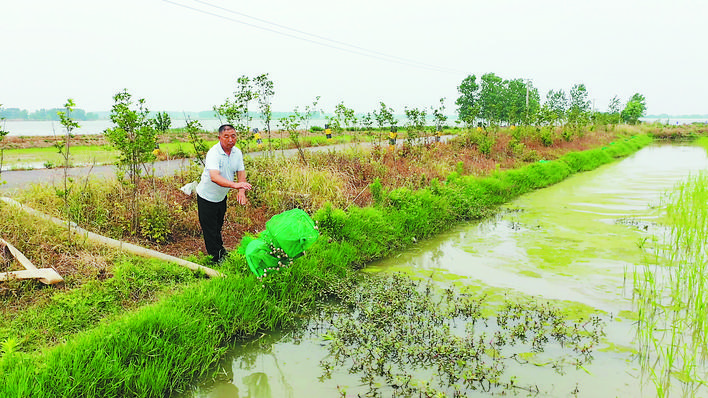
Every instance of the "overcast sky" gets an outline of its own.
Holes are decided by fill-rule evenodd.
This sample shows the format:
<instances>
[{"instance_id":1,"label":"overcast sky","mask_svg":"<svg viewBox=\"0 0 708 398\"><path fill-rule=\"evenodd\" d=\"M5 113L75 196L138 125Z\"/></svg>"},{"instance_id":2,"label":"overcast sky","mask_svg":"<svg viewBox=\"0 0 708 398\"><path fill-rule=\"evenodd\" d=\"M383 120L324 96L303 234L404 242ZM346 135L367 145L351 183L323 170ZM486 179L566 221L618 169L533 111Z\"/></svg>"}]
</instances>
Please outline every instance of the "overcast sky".
<instances>
[{"instance_id":1,"label":"overcast sky","mask_svg":"<svg viewBox=\"0 0 708 398\"><path fill-rule=\"evenodd\" d=\"M21 0L0 2L0 105L31 110L62 106L69 97L87 111L111 110L113 95L125 88L136 98L144 98L150 111L207 111L233 93L237 77L268 73L276 86L272 110L287 111L310 104L316 96L321 96L320 107L330 113L340 101L359 112L372 111L381 100L401 114L405 106L430 108L446 97L447 113L454 113L458 85L468 75L492 72L505 79L530 79L544 97L549 89L569 91L574 84L584 83L597 109L604 110L615 94L624 102L637 91L646 97L649 114L708 114L708 2L696 0L533 0L366 0L348 1L314 0L239 1L231 0Z\"/></svg>"}]
</instances>

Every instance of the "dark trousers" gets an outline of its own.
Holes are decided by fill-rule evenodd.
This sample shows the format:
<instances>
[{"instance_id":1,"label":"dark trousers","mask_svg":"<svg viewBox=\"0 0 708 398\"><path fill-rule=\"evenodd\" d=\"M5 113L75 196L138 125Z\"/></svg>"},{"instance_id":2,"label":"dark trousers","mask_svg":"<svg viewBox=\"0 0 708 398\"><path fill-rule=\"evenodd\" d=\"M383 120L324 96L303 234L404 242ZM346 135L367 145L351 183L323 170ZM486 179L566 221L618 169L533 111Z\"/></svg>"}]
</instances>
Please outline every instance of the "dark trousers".
<instances>
[{"instance_id":1,"label":"dark trousers","mask_svg":"<svg viewBox=\"0 0 708 398\"><path fill-rule=\"evenodd\" d=\"M226 212L226 198L220 202L212 202L204 199L197 195L198 213L199 220L202 230L207 253L212 256L214 262L219 262L227 253L223 245L222 234L222 229Z\"/></svg>"}]
</instances>

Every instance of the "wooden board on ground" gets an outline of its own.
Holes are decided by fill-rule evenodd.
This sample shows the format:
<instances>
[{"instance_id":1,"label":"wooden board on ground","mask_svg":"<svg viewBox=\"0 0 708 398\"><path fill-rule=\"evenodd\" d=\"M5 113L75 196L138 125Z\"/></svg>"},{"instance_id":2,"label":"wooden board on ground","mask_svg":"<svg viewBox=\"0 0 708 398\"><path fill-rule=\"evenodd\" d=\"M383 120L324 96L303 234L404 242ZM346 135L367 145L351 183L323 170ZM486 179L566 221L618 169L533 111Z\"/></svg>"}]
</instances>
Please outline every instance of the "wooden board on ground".
<instances>
[{"instance_id":1,"label":"wooden board on ground","mask_svg":"<svg viewBox=\"0 0 708 398\"><path fill-rule=\"evenodd\" d=\"M0 272L0 282L12 279L36 279L45 284L53 284L63 282L63 278L52 268L47 268L37 269L21 252L8 242L0 237L0 256L2 256L3 262L15 260L26 269L25 270Z\"/></svg>"}]
</instances>

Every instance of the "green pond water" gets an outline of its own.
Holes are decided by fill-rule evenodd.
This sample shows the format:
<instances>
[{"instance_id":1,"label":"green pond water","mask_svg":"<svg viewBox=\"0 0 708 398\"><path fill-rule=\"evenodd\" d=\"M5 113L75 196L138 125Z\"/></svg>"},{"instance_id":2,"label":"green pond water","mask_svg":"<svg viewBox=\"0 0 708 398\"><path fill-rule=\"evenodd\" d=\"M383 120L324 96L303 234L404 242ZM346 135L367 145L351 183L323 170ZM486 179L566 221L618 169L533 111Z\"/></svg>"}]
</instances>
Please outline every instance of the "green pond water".
<instances>
[{"instance_id":1,"label":"green pond water","mask_svg":"<svg viewBox=\"0 0 708 398\"><path fill-rule=\"evenodd\" d=\"M539 298L553 301L562 309L579 312L601 311L607 320L606 335L594 353L594 360L583 369L568 368L562 376L544 366L512 366L507 370L519 375L519 380L540 385L542 389L540 396L569 397L577 386L577 397L651 397L657 395L650 381L643 380L636 358L635 328L632 313L632 274L652 249L641 243L662 230L657 221L661 215L660 202L663 195L689 176L708 169L708 160L705 149L686 145L656 145L643 149L629 157L593 171L577 174L558 184L523 196L504 206L497 216L478 222L464 224L434 238L417 244L404 252L369 265L364 272L377 273L403 272L415 278L432 279L442 284L451 284L489 294L492 301L506 296ZM327 356L326 342L321 336L281 333L264 336L258 340L234 347L222 363L220 376L194 387L184 397L339 397L338 386L347 386L348 397L367 392L356 375L351 375L344 369L333 371L331 378L322 380L319 362ZM382 388L383 397L391 393Z\"/></svg>"}]
</instances>

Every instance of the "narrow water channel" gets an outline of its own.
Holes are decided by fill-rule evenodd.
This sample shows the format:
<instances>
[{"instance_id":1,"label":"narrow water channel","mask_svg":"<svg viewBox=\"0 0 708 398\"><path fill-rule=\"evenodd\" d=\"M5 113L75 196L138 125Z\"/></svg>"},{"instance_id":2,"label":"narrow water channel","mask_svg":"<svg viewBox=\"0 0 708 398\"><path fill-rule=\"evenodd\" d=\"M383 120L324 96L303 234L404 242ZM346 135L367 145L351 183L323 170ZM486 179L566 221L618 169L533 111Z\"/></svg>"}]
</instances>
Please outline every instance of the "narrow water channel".
<instances>
[{"instance_id":1,"label":"narrow water channel","mask_svg":"<svg viewBox=\"0 0 708 398\"><path fill-rule=\"evenodd\" d=\"M505 206L497 217L461 225L446 233L417 245L402 253L369 265L364 272L403 272L414 277L467 286L498 295L507 294L536 297L557 301L562 308L590 307L608 315L607 334L592 363L584 368L547 381L545 396L567 396L576 384L581 386L577 396L590 397L655 397L650 385L642 385L634 355L634 331L632 323L631 276L647 252L642 243L659 230L656 222L661 213L659 204L663 195L689 176L708 169L708 158L704 149L686 145L655 145L641 150L630 157L590 172L577 174L558 184L523 196ZM349 375L345 370L332 373L331 379L319 380L322 373L319 363L327 354L325 341L319 337L301 338L286 333L269 335L245 345L234 347L222 364L221 381L206 381L183 396L204 398L241 397L340 397L338 386L348 386L349 397L364 392L356 375Z\"/></svg>"}]
</instances>

